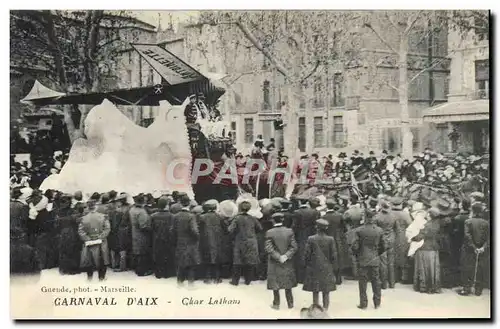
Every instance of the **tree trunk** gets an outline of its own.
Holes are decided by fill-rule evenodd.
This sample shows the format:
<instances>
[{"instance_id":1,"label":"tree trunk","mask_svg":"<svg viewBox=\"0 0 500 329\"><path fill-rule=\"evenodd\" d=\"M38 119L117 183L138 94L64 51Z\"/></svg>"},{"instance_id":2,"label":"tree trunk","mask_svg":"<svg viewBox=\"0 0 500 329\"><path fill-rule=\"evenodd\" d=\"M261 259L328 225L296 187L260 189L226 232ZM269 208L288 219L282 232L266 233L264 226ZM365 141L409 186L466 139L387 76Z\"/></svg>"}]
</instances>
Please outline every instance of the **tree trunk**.
<instances>
[{"instance_id":1,"label":"tree trunk","mask_svg":"<svg viewBox=\"0 0 500 329\"><path fill-rule=\"evenodd\" d=\"M399 69L399 102L401 109L401 127L402 147L401 151L403 158L410 158L413 154L413 136L412 136L409 124L408 93L408 66L407 62L408 52L407 38L403 38L400 44L398 65Z\"/></svg>"}]
</instances>

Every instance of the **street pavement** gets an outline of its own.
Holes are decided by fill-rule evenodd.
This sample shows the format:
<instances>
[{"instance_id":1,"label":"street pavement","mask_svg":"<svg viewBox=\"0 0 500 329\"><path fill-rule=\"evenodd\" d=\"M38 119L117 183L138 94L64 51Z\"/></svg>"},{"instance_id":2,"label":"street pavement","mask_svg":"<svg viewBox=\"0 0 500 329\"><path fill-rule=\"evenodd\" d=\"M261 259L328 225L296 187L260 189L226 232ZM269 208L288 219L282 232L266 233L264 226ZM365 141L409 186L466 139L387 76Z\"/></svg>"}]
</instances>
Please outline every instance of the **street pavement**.
<instances>
[{"instance_id":1,"label":"street pavement","mask_svg":"<svg viewBox=\"0 0 500 329\"><path fill-rule=\"evenodd\" d=\"M281 310L271 310L272 292L267 290L265 281L257 281L248 286L243 283L236 287L229 284L228 279L219 285L212 284L208 285L198 280L192 287L188 285L178 286L175 278L157 279L153 276L138 277L132 272L113 273L109 272L106 280L100 283L96 277L89 284L85 274L75 275L60 275L57 269L43 270L41 278L22 277L11 278L11 317L16 318L102 319L283 319L300 318L300 308L311 306L313 294L302 291L301 285L293 289L295 304L293 309L287 309L284 292L281 292ZM396 285L395 289L382 290L382 307L375 310L371 302L367 310L358 310L358 286L356 281L345 281L336 291L331 293L331 303L328 315L333 319L379 318L379 319L412 317L437 318L490 318L490 290L485 290L482 296L462 297L452 290L444 289L441 294L431 295L414 292L411 285ZM113 303L112 298L118 305L106 306L55 306L54 303L68 298L100 298L102 304L106 296L108 303ZM240 302L238 304L213 305L215 300L222 299ZM66 287L71 292L46 292L46 289ZM111 289L135 290L135 292L101 292L104 288ZM152 298L157 298L156 305L136 305L140 300L144 304L153 302ZM371 287L368 286L368 296L371 301ZM192 301L191 305L182 305L187 302ZM91 292L73 292L77 290ZM126 304L133 301L133 305Z\"/></svg>"}]
</instances>

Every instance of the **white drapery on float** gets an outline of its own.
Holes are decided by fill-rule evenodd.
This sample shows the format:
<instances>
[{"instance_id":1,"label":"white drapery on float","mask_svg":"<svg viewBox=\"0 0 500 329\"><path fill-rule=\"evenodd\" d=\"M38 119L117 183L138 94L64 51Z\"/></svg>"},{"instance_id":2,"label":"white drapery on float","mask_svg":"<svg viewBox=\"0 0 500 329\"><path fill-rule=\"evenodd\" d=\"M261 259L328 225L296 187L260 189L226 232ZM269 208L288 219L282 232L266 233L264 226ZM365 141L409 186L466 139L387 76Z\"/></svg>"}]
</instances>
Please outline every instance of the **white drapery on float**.
<instances>
[{"instance_id":1,"label":"white drapery on float","mask_svg":"<svg viewBox=\"0 0 500 329\"><path fill-rule=\"evenodd\" d=\"M107 100L92 109L88 114L85 120L85 134L88 139L80 139L75 141L71 149L69 158L59 174L54 174L46 178L40 188L44 190L53 189L68 193L81 191L85 194L114 190L135 195L139 193L152 193L156 191L175 191L186 192L190 197L194 197L191 184L190 164L191 160L191 154L184 114L184 109L190 99L186 99L182 105L173 106L166 101L160 102L159 115L149 127L145 128L137 125L131 121L113 104ZM182 182L174 181L172 176ZM173 162L178 163L173 169ZM169 164L171 169L166 170Z\"/></svg>"}]
</instances>

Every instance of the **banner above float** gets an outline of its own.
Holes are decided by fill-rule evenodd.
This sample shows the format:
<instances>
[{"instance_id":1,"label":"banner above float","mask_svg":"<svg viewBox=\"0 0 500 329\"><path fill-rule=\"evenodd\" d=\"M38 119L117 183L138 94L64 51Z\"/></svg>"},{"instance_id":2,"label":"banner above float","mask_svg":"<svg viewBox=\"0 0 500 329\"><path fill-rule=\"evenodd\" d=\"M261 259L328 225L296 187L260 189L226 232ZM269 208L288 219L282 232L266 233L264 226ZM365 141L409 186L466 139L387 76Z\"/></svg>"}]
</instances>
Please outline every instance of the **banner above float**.
<instances>
[{"instance_id":1,"label":"banner above float","mask_svg":"<svg viewBox=\"0 0 500 329\"><path fill-rule=\"evenodd\" d=\"M170 84L175 85L200 80L205 79L206 77L167 50L155 44L131 44L134 48L154 69L161 76Z\"/></svg>"}]
</instances>

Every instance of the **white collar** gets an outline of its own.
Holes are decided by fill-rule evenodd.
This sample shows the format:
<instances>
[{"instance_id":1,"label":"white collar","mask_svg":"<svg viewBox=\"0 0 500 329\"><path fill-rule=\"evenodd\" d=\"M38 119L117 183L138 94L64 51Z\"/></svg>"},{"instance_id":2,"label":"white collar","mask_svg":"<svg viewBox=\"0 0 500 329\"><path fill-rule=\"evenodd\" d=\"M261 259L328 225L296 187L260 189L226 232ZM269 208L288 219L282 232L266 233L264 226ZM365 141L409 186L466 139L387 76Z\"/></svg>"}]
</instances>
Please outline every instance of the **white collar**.
<instances>
[{"instance_id":1,"label":"white collar","mask_svg":"<svg viewBox=\"0 0 500 329\"><path fill-rule=\"evenodd\" d=\"M333 209L328 209L324 212L328 213L331 212L335 212L335 210Z\"/></svg>"},{"instance_id":2,"label":"white collar","mask_svg":"<svg viewBox=\"0 0 500 329\"><path fill-rule=\"evenodd\" d=\"M184 207L180 210L183 210L190 211L189 205L188 207Z\"/></svg>"},{"instance_id":3,"label":"white collar","mask_svg":"<svg viewBox=\"0 0 500 329\"><path fill-rule=\"evenodd\" d=\"M283 223L276 223L272 226L275 227L279 227L283 226Z\"/></svg>"}]
</instances>

